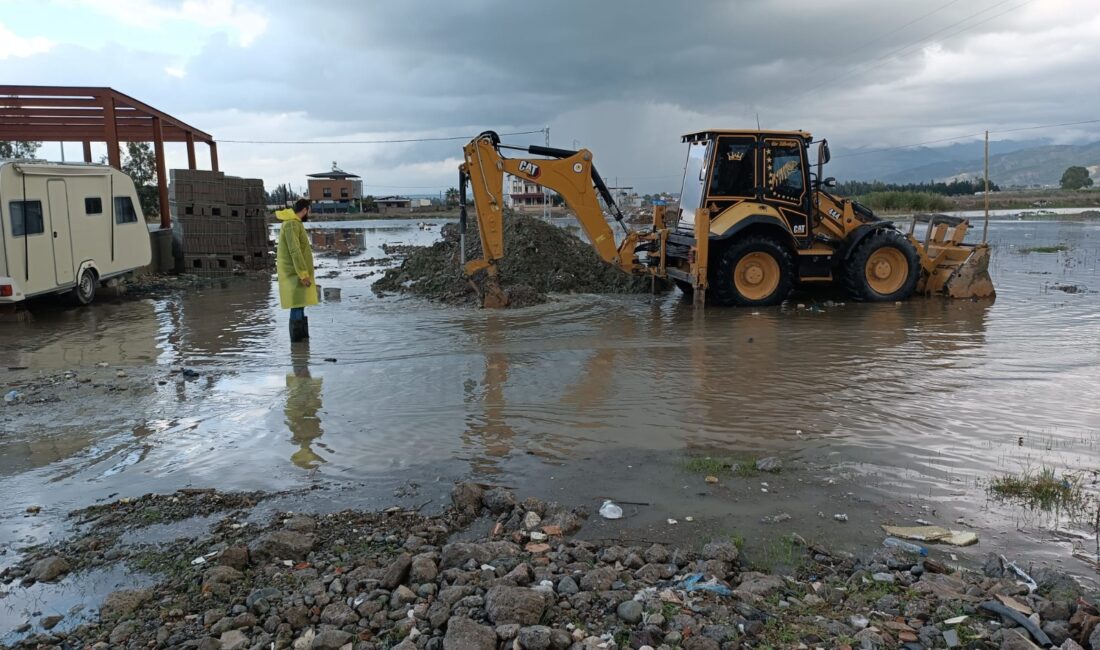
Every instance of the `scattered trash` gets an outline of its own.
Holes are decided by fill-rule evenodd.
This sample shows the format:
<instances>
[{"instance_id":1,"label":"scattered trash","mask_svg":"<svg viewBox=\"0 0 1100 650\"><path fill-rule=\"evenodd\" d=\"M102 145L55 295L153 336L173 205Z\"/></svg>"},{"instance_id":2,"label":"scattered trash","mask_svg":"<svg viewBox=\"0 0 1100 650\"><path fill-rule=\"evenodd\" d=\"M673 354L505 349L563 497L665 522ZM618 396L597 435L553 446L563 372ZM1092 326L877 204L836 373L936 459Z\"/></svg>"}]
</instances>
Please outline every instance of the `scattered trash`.
<instances>
[{"instance_id":1,"label":"scattered trash","mask_svg":"<svg viewBox=\"0 0 1100 650\"><path fill-rule=\"evenodd\" d=\"M846 513L836 513L833 517L836 521L841 522L846 522L850 519Z\"/></svg>"},{"instance_id":2,"label":"scattered trash","mask_svg":"<svg viewBox=\"0 0 1100 650\"><path fill-rule=\"evenodd\" d=\"M324 301L339 301L341 298L341 289L334 287L325 287L323 290L323 297Z\"/></svg>"},{"instance_id":3,"label":"scattered trash","mask_svg":"<svg viewBox=\"0 0 1100 650\"><path fill-rule=\"evenodd\" d=\"M96 365L99 367L104 368L108 367L110 363L106 362L98 362Z\"/></svg>"},{"instance_id":4,"label":"scattered trash","mask_svg":"<svg viewBox=\"0 0 1100 650\"><path fill-rule=\"evenodd\" d=\"M610 500L605 500L599 510L599 514L606 519L613 520L622 518L623 514L622 508Z\"/></svg>"},{"instance_id":5,"label":"scattered trash","mask_svg":"<svg viewBox=\"0 0 1100 650\"><path fill-rule=\"evenodd\" d=\"M969 617L966 615L960 615L943 621L943 625L957 625L962 623L966 621Z\"/></svg>"},{"instance_id":6,"label":"scattered trash","mask_svg":"<svg viewBox=\"0 0 1100 650\"><path fill-rule=\"evenodd\" d=\"M200 373L194 369L188 368L184 368L181 372L182 376L186 379L194 379L199 377Z\"/></svg>"},{"instance_id":7,"label":"scattered trash","mask_svg":"<svg viewBox=\"0 0 1100 650\"><path fill-rule=\"evenodd\" d=\"M778 457L766 457L756 461L756 467L758 471L775 473L781 471L783 463Z\"/></svg>"},{"instance_id":8,"label":"scattered trash","mask_svg":"<svg viewBox=\"0 0 1100 650\"><path fill-rule=\"evenodd\" d=\"M201 556L199 556L191 561L192 566L193 565L198 565L203 564L206 562L206 558Z\"/></svg>"},{"instance_id":9,"label":"scattered trash","mask_svg":"<svg viewBox=\"0 0 1100 650\"><path fill-rule=\"evenodd\" d=\"M675 586L688 592L699 591L709 591L724 596L728 596L732 595L732 590L728 587L719 583L716 578L700 583L703 577L703 573L693 573L685 577L685 578Z\"/></svg>"},{"instance_id":10,"label":"scattered trash","mask_svg":"<svg viewBox=\"0 0 1100 650\"><path fill-rule=\"evenodd\" d=\"M719 480L717 476L709 475L705 477L705 482L709 484L716 484L720 481Z\"/></svg>"},{"instance_id":11,"label":"scattered trash","mask_svg":"<svg viewBox=\"0 0 1100 650\"><path fill-rule=\"evenodd\" d=\"M12 403L17 401L21 399L22 395L18 390L12 390L5 394L4 399L5 403Z\"/></svg>"},{"instance_id":12,"label":"scattered trash","mask_svg":"<svg viewBox=\"0 0 1100 650\"><path fill-rule=\"evenodd\" d=\"M25 512L31 514L37 514L41 512L41 506L35 505L31 505L26 508Z\"/></svg>"},{"instance_id":13,"label":"scattered trash","mask_svg":"<svg viewBox=\"0 0 1100 650\"><path fill-rule=\"evenodd\" d=\"M923 557L928 556L928 550L922 546L901 540L894 537L887 537L883 542L884 546L897 549L908 552L918 554Z\"/></svg>"},{"instance_id":14,"label":"scattered trash","mask_svg":"<svg viewBox=\"0 0 1100 650\"><path fill-rule=\"evenodd\" d=\"M666 520L669 525L674 525L678 524L678 521L676 519L670 518Z\"/></svg>"},{"instance_id":15,"label":"scattered trash","mask_svg":"<svg viewBox=\"0 0 1100 650\"><path fill-rule=\"evenodd\" d=\"M919 518L914 521L919 524L923 526L932 526L931 522L927 521L928 520L920 519Z\"/></svg>"},{"instance_id":16,"label":"scattered trash","mask_svg":"<svg viewBox=\"0 0 1100 650\"><path fill-rule=\"evenodd\" d=\"M1025 585L1029 588L1029 592L1033 593L1038 590L1038 585L1030 576L1016 565L1015 562L1010 562L1002 555L1000 557L1003 567L1011 570L1019 576Z\"/></svg>"},{"instance_id":17,"label":"scattered trash","mask_svg":"<svg viewBox=\"0 0 1100 650\"><path fill-rule=\"evenodd\" d=\"M766 516L761 519L761 523L770 524L780 523L792 519L791 515L787 513L781 513L776 515Z\"/></svg>"},{"instance_id":18,"label":"scattered trash","mask_svg":"<svg viewBox=\"0 0 1100 650\"><path fill-rule=\"evenodd\" d=\"M693 522L694 520L695 519L691 516L684 517L686 522Z\"/></svg>"},{"instance_id":19,"label":"scattered trash","mask_svg":"<svg viewBox=\"0 0 1100 650\"><path fill-rule=\"evenodd\" d=\"M1069 294L1088 293L1088 289L1083 285L1057 283L1050 286L1050 289L1061 291Z\"/></svg>"},{"instance_id":20,"label":"scattered trash","mask_svg":"<svg viewBox=\"0 0 1100 650\"><path fill-rule=\"evenodd\" d=\"M116 377L120 378L124 378L128 376L126 372L123 370L118 370L116 373Z\"/></svg>"},{"instance_id":21,"label":"scattered trash","mask_svg":"<svg viewBox=\"0 0 1100 650\"><path fill-rule=\"evenodd\" d=\"M922 526L904 527L883 525L882 529L889 535L900 538L929 542L940 542L955 546L967 546L975 544L979 541L976 533L961 531L952 531L940 526Z\"/></svg>"},{"instance_id":22,"label":"scattered trash","mask_svg":"<svg viewBox=\"0 0 1100 650\"><path fill-rule=\"evenodd\" d=\"M325 358L324 361L330 363L337 363L338 359L336 358Z\"/></svg>"}]
</instances>

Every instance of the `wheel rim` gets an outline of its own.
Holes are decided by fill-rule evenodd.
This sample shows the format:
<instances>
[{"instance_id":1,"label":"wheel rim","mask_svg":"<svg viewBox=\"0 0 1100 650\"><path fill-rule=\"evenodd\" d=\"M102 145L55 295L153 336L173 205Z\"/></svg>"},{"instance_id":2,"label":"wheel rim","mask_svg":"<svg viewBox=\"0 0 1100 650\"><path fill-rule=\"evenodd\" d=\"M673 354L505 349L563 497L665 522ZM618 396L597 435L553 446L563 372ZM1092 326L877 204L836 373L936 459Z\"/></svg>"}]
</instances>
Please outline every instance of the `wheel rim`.
<instances>
[{"instance_id":1,"label":"wheel rim","mask_svg":"<svg viewBox=\"0 0 1100 650\"><path fill-rule=\"evenodd\" d=\"M779 264L773 256L763 252L751 252L740 259L734 269L734 284L739 294L749 300L762 300L774 293L780 282L781 277Z\"/></svg>"},{"instance_id":2,"label":"wheel rim","mask_svg":"<svg viewBox=\"0 0 1100 650\"><path fill-rule=\"evenodd\" d=\"M82 297L86 299L91 295L93 288L93 281L91 276L88 272L81 275L80 288L80 292Z\"/></svg>"},{"instance_id":3,"label":"wheel rim","mask_svg":"<svg viewBox=\"0 0 1100 650\"><path fill-rule=\"evenodd\" d=\"M877 293L883 295L894 293L903 287L908 277L909 271L908 261L902 251L892 247L883 247L873 252L868 258L865 268L865 275L869 287Z\"/></svg>"}]
</instances>

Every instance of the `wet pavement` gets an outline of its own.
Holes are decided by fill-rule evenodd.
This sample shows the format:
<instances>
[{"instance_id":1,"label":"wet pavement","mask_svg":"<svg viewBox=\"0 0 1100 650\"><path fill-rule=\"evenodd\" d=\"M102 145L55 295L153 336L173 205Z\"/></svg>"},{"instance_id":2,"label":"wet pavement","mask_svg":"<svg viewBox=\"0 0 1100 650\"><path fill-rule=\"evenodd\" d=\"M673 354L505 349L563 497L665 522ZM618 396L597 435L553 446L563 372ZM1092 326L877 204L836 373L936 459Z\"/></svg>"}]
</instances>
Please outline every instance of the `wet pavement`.
<instances>
[{"instance_id":1,"label":"wet pavement","mask_svg":"<svg viewBox=\"0 0 1100 650\"><path fill-rule=\"evenodd\" d=\"M604 497L633 502L623 523L594 525L588 534L694 539L706 531L795 532L862 545L881 541L878 523L922 518L952 525L960 517L982 536L976 551L1027 549L1080 572L1065 543L1050 544L1052 517L987 499L983 481L994 475L1048 466L1081 474L1095 491L1100 447L1100 221L993 222L990 229L996 302L917 299L898 305L835 304L827 294L798 295L783 308L694 310L675 294L662 296L566 296L551 304L505 312L454 309L408 298L373 296L369 285L398 245L431 243L439 234L439 219L425 227L405 220L314 224L321 286L341 289L341 299L308 310L312 340L292 348L274 284L264 278L239 278L158 298L109 302L82 309L35 303L28 323L0 323L0 366L8 366L6 385L57 379L56 401L0 404L0 565L12 563L19 547L61 534L64 513L97 501L193 486L233 490L281 490L321 484L337 487L329 508L442 501L453 479L465 476L596 509ZM684 467L688 458L707 455L726 458L782 457L788 468L778 475L730 476L714 487ZM1069 243L1065 253L1022 253L1021 248ZM759 519L781 512L793 517L772 528ZM1088 289L1074 294L1051 288L1060 282ZM23 512L31 504L44 507L37 517Z\"/></svg>"}]
</instances>

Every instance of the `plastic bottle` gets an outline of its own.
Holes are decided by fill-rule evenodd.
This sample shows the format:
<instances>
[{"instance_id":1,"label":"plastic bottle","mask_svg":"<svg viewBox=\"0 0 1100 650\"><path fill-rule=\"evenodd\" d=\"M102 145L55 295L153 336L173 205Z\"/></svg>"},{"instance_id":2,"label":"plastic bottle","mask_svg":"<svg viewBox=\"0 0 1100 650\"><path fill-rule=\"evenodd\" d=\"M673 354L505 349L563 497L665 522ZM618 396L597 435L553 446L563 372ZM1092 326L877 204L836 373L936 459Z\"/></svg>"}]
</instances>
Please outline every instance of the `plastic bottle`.
<instances>
[{"instance_id":1,"label":"plastic bottle","mask_svg":"<svg viewBox=\"0 0 1100 650\"><path fill-rule=\"evenodd\" d=\"M887 547L894 548L904 551L918 554L923 557L928 556L928 549L916 544L892 537L887 537L882 544Z\"/></svg>"},{"instance_id":2,"label":"plastic bottle","mask_svg":"<svg viewBox=\"0 0 1100 650\"><path fill-rule=\"evenodd\" d=\"M610 500L606 500L599 509L599 514L606 519L618 519L622 518L623 514L622 508Z\"/></svg>"}]
</instances>

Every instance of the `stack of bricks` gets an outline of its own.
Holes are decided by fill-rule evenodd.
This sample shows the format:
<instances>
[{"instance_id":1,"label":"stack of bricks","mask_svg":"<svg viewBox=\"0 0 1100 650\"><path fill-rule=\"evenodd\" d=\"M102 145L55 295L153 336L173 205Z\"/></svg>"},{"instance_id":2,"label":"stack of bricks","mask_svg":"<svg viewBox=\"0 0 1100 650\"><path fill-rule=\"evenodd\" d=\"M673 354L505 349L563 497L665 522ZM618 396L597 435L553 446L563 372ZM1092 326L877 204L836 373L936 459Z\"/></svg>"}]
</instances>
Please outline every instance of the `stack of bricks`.
<instances>
[{"instance_id":1,"label":"stack of bricks","mask_svg":"<svg viewBox=\"0 0 1100 650\"><path fill-rule=\"evenodd\" d=\"M170 172L170 202L172 206L174 238L177 246L177 270L187 273L220 275L245 270L269 270L272 259L267 229L265 198L262 180L227 177L221 172L175 169Z\"/></svg>"}]
</instances>

